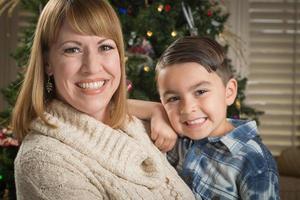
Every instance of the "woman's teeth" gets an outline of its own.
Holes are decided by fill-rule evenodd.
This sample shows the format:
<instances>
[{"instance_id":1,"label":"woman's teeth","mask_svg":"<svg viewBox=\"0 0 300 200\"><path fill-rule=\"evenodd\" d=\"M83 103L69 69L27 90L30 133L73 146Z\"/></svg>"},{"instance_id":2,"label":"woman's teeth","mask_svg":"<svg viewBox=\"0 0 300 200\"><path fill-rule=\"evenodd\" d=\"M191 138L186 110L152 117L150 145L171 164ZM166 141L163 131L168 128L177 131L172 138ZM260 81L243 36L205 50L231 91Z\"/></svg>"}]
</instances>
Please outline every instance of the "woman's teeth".
<instances>
[{"instance_id":1,"label":"woman's teeth","mask_svg":"<svg viewBox=\"0 0 300 200\"><path fill-rule=\"evenodd\" d=\"M81 83L78 84L79 87L85 89L98 89L102 87L104 85L105 81L97 81L97 82Z\"/></svg>"}]
</instances>

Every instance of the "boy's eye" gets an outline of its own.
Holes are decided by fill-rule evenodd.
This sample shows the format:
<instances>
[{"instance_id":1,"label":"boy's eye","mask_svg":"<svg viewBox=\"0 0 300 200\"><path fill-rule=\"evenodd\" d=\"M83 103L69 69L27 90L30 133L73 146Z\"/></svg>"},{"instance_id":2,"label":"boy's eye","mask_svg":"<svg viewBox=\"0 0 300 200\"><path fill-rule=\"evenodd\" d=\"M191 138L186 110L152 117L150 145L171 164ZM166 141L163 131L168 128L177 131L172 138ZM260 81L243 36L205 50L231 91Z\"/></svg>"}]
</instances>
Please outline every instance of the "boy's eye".
<instances>
[{"instance_id":1,"label":"boy's eye","mask_svg":"<svg viewBox=\"0 0 300 200\"><path fill-rule=\"evenodd\" d=\"M76 53L80 53L81 52L79 48L75 47L70 47L72 48L68 48L64 49L64 53L71 54Z\"/></svg>"},{"instance_id":2,"label":"boy's eye","mask_svg":"<svg viewBox=\"0 0 300 200\"><path fill-rule=\"evenodd\" d=\"M98 48L102 51L108 51L114 49L114 47L110 45L104 44L102 45Z\"/></svg>"},{"instance_id":3,"label":"boy's eye","mask_svg":"<svg viewBox=\"0 0 300 200\"><path fill-rule=\"evenodd\" d=\"M180 99L178 98L180 97L175 96L174 97L170 97L166 99L167 104L168 103L170 102L174 102Z\"/></svg>"},{"instance_id":4,"label":"boy's eye","mask_svg":"<svg viewBox=\"0 0 300 200\"><path fill-rule=\"evenodd\" d=\"M195 93L196 96L198 96L202 95L208 91L205 90L197 90Z\"/></svg>"}]
</instances>

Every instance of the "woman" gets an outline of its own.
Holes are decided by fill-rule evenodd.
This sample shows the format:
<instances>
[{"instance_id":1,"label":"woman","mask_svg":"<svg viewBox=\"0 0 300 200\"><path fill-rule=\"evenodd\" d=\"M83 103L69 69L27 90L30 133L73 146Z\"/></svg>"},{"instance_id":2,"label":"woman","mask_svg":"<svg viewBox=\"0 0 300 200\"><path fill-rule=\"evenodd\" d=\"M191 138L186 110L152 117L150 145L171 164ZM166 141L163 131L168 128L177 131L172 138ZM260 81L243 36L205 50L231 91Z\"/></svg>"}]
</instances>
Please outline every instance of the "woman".
<instances>
[{"instance_id":1,"label":"woman","mask_svg":"<svg viewBox=\"0 0 300 200\"><path fill-rule=\"evenodd\" d=\"M123 39L119 21L111 6L104 0L50 0L42 12L38 22L29 63L23 84L14 110L12 122L14 129L22 143L15 161L15 177L18 200L53 199L82 199L86 200L97 199L194 199L191 192L155 146L151 142L143 125L138 119L128 117L126 105L126 96Z\"/></svg>"}]
</instances>

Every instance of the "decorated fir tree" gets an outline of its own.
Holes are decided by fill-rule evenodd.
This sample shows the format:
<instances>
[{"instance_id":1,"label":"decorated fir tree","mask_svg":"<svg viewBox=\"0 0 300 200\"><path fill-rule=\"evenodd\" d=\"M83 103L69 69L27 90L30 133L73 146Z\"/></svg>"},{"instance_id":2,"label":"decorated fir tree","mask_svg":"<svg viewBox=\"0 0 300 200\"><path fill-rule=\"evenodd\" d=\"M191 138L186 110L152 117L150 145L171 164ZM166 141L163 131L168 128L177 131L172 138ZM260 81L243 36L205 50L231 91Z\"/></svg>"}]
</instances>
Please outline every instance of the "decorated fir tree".
<instances>
[{"instance_id":1,"label":"decorated fir tree","mask_svg":"<svg viewBox=\"0 0 300 200\"><path fill-rule=\"evenodd\" d=\"M217 40L222 39L222 35L229 15L225 10L223 1L211 0L146 0L142 1L130 0L109 0L119 15L123 28L127 60L126 64L128 89L130 98L159 101L159 99L154 78L155 74L154 68L157 60L162 53L173 41L182 36L191 35L207 36ZM0 2L0 12L13 7L18 3L20 7L32 15L28 20L28 27L22 31L19 46L13 54L18 66L20 67L20 71L16 79L6 88L2 88L2 94L8 103L8 107L0 113L0 121L2 126L5 127L0 134L0 200L5 188L10 190L10 199L15 199L13 176L13 162L16 151L8 148L17 145L17 142L10 140L11 134L7 127L16 98L26 65L32 43L32 39L37 20L40 12L47 0L9 0ZM236 118L249 118L256 119L261 113L244 104L245 96L244 91L246 86L247 78L239 79L239 87L237 100L234 105L229 108L228 116ZM225 48L231 45L224 43Z\"/></svg>"},{"instance_id":2,"label":"decorated fir tree","mask_svg":"<svg viewBox=\"0 0 300 200\"><path fill-rule=\"evenodd\" d=\"M122 23L127 53L127 69L129 96L130 98L150 100L155 101L160 101L156 90L155 75L155 69L156 61L162 53L173 41L182 36L195 35L210 37L216 40L223 41L224 48L227 49L229 44L225 42L224 34L225 24L229 16L227 12L223 1L213 0L190 0L186 1L178 0L148 0L142 1L126 0L110 0L118 13ZM257 120L257 118L261 113L244 104L245 96L244 92L246 87L247 79L243 78L238 80L239 84L238 95L236 102L228 110L228 116L235 118L249 118Z\"/></svg>"}]
</instances>

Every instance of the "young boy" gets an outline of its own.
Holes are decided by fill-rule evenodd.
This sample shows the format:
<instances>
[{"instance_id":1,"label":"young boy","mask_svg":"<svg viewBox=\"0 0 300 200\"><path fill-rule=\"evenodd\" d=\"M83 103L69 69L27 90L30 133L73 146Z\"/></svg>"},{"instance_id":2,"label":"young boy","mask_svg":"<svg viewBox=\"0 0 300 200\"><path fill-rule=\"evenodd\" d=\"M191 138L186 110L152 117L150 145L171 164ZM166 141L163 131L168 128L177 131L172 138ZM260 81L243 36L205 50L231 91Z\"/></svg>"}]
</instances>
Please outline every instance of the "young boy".
<instances>
[{"instance_id":1,"label":"young boy","mask_svg":"<svg viewBox=\"0 0 300 200\"><path fill-rule=\"evenodd\" d=\"M175 146L172 151L168 152L168 159L192 190L197 199L264 199L279 199L279 191L278 174L275 162L271 154L259 138L255 121L247 121L226 119L227 107L234 103L237 93L237 82L233 77L230 67L226 63L225 57L222 47L212 39L196 37L185 37L179 39L168 47L159 60L156 68L157 76L157 84L162 104L168 116L170 123L175 131L180 135Z\"/></svg>"}]
</instances>

